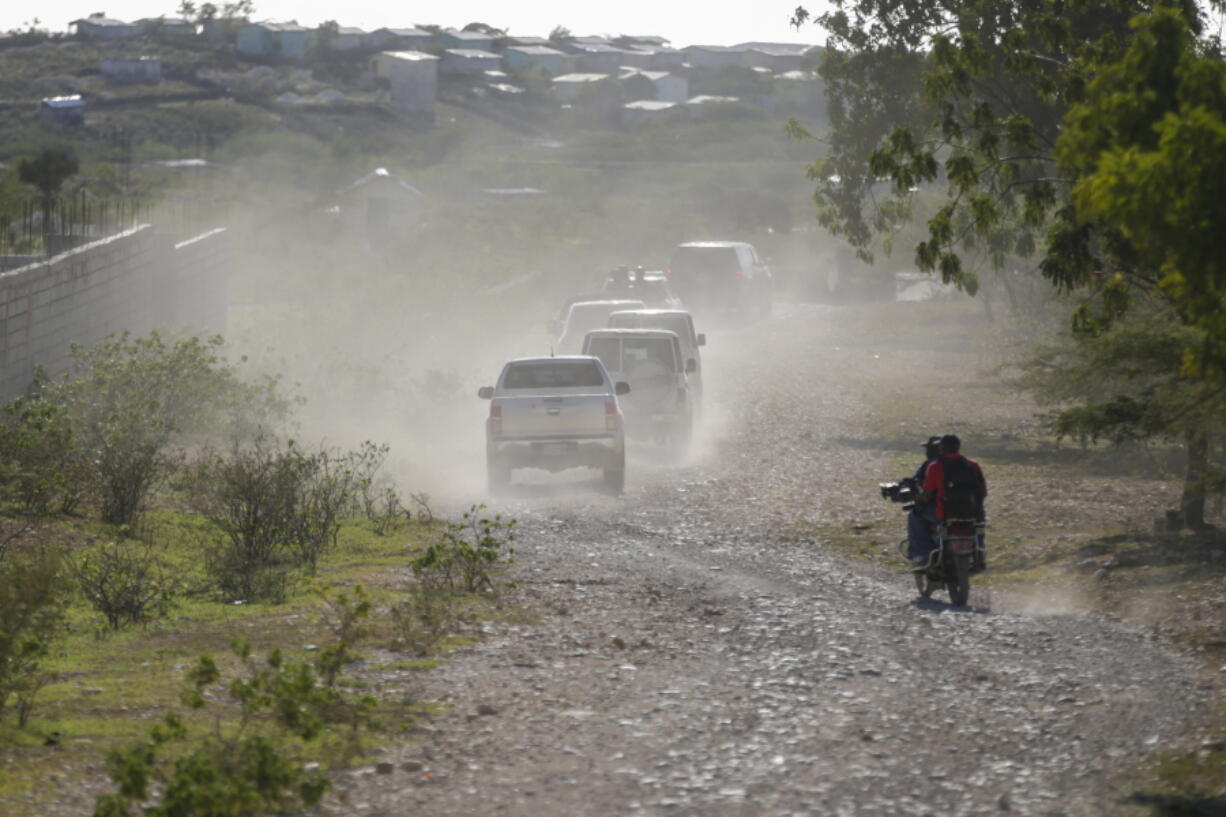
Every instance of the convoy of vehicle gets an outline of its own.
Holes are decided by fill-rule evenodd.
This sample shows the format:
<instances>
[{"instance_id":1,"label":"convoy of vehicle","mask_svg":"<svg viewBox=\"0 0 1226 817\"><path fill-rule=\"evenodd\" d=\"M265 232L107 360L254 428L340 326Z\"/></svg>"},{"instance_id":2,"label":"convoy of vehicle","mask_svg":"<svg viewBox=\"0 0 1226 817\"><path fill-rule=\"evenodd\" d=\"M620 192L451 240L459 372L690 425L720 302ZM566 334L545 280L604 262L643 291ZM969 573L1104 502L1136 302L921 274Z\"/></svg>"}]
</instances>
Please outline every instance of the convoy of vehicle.
<instances>
[{"instance_id":1,"label":"convoy of vehicle","mask_svg":"<svg viewBox=\"0 0 1226 817\"><path fill-rule=\"evenodd\" d=\"M580 467L601 469L603 489L619 495L625 483L626 438L665 445L679 456L687 452L702 403L702 366L700 347L706 346L706 335L696 332L693 317L682 302L698 304L705 314L721 309L769 314L773 295L770 270L750 244L739 242L693 242L677 246L666 272L621 267L607 277L602 290L569 298L547 328L553 339L549 357L521 358L506 363L495 385L481 388L478 396L491 402L485 430L489 490L494 494L510 487L515 469L537 468L555 472Z\"/></svg>"}]
</instances>

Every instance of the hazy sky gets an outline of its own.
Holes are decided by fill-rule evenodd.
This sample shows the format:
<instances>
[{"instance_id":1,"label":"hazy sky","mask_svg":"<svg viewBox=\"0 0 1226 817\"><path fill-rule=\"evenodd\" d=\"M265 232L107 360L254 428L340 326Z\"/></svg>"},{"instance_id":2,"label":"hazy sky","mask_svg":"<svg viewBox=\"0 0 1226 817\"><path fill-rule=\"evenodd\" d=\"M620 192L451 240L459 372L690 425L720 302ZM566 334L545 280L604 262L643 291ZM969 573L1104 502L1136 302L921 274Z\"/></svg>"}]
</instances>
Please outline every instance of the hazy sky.
<instances>
[{"instance_id":1,"label":"hazy sky","mask_svg":"<svg viewBox=\"0 0 1226 817\"><path fill-rule=\"evenodd\" d=\"M369 29L425 23L459 27L476 20L523 35L546 36L556 25L564 25L576 34L655 34L669 38L675 46L698 44L732 44L745 41L803 42L819 44L822 40L821 32L811 25L796 33L787 23L799 0L773 0L734 3L654 0L624 0L601 3L582 3L541 0L519 3L491 0L397 3L373 0L255 0L255 19L295 20L308 27L328 19ZM180 0L51 0L31 1L0 0L0 31L17 27L36 16L43 26L57 31L66 30L69 21L100 11L114 18L127 20L174 14ZM811 11L822 4L808 4ZM224 0L213 0L219 7Z\"/></svg>"}]
</instances>

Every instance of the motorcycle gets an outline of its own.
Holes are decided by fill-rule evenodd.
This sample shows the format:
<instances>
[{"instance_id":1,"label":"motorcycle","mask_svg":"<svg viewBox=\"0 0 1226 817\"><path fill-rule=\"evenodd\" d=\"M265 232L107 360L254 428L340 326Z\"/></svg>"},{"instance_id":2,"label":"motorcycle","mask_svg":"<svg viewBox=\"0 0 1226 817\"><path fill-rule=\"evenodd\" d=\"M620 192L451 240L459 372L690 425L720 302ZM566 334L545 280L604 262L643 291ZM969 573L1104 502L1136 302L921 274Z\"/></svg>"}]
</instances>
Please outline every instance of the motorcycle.
<instances>
[{"instance_id":1,"label":"motorcycle","mask_svg":"<svg viewBox=\"0 0 1226 817\"><path fill-rule=\"evenodd\" d=\"M984 530L987 522L972 519L950 519L940 522L934 535L938 546L930 552L927 564L922 568L914 568L913 575L920 597L929 598L936 590L947 589L953 606L965 606L969 599L971 574L980 570L984 560ZM896 482L880 484L882 496L896 503L903 503L903 511L910 513L919 494L919 487L911 477ZM903 558L908 558L909 540L904 537L897 546Z\"/></svg>"}]
</instances>

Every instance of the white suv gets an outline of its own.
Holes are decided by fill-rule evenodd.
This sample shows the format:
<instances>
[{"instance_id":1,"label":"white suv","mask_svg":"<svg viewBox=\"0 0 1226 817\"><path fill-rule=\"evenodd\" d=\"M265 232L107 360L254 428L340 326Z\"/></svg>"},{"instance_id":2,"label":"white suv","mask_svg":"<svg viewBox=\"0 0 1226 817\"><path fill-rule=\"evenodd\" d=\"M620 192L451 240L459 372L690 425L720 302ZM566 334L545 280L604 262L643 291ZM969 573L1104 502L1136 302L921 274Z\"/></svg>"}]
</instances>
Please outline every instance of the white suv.
<instances>
[{"instance_id":1,"label":"white suv","mask_svg":"<svg viewBox=\"0 0 1226 817\"><path fill-rule=\"evenodd\" d=\"M674 250L666 273L675 292L692 308L725 308L753 311L763 315L770 314L773 301L773 278L769 268L750 243L730 241L686 242Z\"/></svg>"}]
</instances>

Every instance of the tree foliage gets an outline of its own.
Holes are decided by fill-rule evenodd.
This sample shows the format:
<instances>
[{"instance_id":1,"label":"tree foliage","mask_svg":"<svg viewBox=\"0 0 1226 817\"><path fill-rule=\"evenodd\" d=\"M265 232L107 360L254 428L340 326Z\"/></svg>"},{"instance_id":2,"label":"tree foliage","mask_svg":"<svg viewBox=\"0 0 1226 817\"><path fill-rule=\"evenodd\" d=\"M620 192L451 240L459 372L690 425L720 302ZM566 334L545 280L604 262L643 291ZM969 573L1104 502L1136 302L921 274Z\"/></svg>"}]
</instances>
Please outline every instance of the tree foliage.
<instances>
[{"instance_id":1,"label":"tree foliage","mask_svg":"<svg viewBox=\"0 0 1226 817\"><path fill-rule=\"evenodd\" d=\"M828 89L831 130L828 155L809 167L821 224L848 239L867 258L874 239L895 232L915 214L917 202L930 202L924 239L915 246L916 265L974 294L980 271L1027 264L1060 291L1082 296L1062 355L1040 349L1030 364L1031 384L1061 404L1052 421L1058 433L1113 439L1181 435L1190 455L1183 507L1193 525L1201 521L1210 450L1220 439L1220 417L1177 406L1217 392L1226 377L1226 319L1223 312L1226 205L1221 186L1226 174L1226 84L1219 41L1204 36L1202 11L1193 0L969 0L834 0L832 9L816 18L832 35L820 69ZM1141 327L1153 346L1147 352L1134 342ZM800 7L792 22L803 25L811 16ZM1104 366L1094 378L1084 367Z\"/></svg>"}]
</instances>

